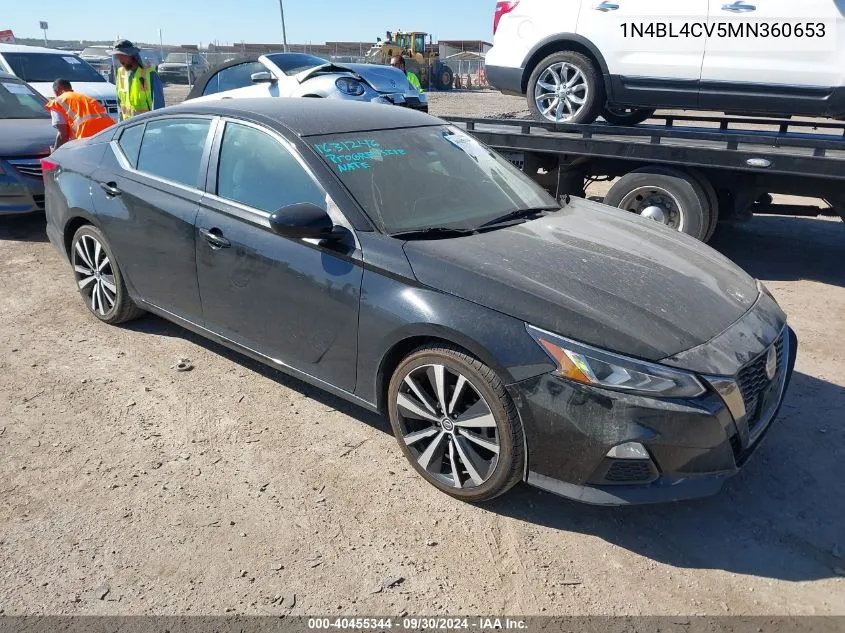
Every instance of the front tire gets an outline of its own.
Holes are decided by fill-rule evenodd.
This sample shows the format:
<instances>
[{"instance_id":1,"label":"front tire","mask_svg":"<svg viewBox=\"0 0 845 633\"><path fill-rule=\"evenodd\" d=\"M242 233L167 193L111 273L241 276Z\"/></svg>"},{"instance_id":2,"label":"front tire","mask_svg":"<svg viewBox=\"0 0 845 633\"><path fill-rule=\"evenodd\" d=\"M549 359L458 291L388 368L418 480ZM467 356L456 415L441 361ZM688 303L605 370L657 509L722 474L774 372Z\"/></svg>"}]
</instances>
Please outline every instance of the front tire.
<instances>
[{"instance_id":1,"label":"front tire","mask_svg":"<svg viewBox=\"0 0 845 633\"><path fill-rule=\"evenodd\" d=\"M533 117L537 120L558 123L584 124L593 122L598 116L605 102L605 91L599 73L590 59L582 54L570 51L554 53L541 61L530 76L528 84L528 105Z\"/></svg>"},{"instance_id":2,"label":"front tire","mask_svg":"<svg viewBox=\"0 0 845 633\"><path fill-rule=\"evenodd\" d=\"M455 347L427 346L408 356L395 370L388 388L388 410L391 426L403 452L416 471L429 483L455 498L469 502L487 501L504 493L521 480L525 462L525 450L521 421L503 383L491 368Z\"/></svg>"},{"instance_id":3,"label":"front tire","mask_svg":"<svg viewBox=\"0 0 845 633\"><path fill-rule=\"evenodd\" d=\"M139 318L145 313L130 298L121 272L105 237L99 229L91 225L86 225L79 228L72 239L70 257L78 289L87 307L97 318L106 323L115 325Z\"/></svg>"}]
</instances>

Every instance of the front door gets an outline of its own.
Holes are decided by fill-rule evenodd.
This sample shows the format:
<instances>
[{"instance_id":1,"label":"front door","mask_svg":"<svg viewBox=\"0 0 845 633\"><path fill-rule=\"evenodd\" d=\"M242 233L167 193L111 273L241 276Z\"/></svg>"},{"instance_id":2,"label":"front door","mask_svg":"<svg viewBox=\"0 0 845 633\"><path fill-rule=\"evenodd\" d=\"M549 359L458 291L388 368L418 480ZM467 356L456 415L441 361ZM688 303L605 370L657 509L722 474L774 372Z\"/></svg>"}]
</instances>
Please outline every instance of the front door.
<instances>
[{"instance_id":1,"label":"front door","mask_svg":"<svg viewBox=\"0 0 845 633\"><path fill-rule=\"evenodd\" d=\"M207 328L272 360L349 391L354 391L356 375L358 312L363 271L357 248L314 243L281 237L269 229L269 215L294 203L311 202L327 209L327 194L306 171L290 146L275 135L257 126L227 121L220 143L213 193L203 200L197 222L197 256L199 285Z\"/></svg>"},{"instance_id":2,"label":"front door","mask_svg":"<svg viewBox=\"0 0 845 633\"><path fill-rule=\"evenodd\" d=\"M95 208L103 228L108 235L121 268L140 298L168 312L192 321L201 322L201 307L196 275L194 224L203 193L199 187L204 180L213 122L212 118L168 117L124 128L114 147L105 150L113 153L95 175L98 184L92 188Z\"/></svg>"},{"instance_id":3,"label":"front door","mask_svg":"<svg viewBox=\"0 0 845 633\"><path fill-rule=\"evenodd\" d=\"M696 106L698 86L706 42L705 31L709 0L582 0L576 33L591 42L603 56L612 79L613 101L633 105L677 107ZM689 37L679 37L683 33L688 33Z\"/></svg>"}]
</instances>

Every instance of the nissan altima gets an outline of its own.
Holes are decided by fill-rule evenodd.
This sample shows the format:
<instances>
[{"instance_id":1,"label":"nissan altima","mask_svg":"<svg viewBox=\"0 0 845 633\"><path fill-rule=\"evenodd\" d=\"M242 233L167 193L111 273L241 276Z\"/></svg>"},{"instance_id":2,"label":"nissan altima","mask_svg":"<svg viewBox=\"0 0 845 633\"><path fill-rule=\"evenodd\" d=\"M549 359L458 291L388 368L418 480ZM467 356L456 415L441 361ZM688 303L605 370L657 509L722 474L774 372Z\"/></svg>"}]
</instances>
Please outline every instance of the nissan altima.
<instances>
[{"instance_id":1,"label":"nissan altima","mask_svg":"<svg viewBox=\"0 0 845 633\"><path fill-rule=\"evenodd\" d=\"M250 99L185 104L134 118L87 140L67 144L43 161L49 239L70 264L75 286L93 317L115 325L151 312L387 417L403 453L421 478L457 499L478 502L500 495L520 481L581 501L609 505L680 500L713 494L747 461L772 427L792 373L797 345L784 313L765 287L705 244L652 222L584 199L554 199L503 158L447 122L405 108L324 100Z\"/></svg>"}]
</instances>

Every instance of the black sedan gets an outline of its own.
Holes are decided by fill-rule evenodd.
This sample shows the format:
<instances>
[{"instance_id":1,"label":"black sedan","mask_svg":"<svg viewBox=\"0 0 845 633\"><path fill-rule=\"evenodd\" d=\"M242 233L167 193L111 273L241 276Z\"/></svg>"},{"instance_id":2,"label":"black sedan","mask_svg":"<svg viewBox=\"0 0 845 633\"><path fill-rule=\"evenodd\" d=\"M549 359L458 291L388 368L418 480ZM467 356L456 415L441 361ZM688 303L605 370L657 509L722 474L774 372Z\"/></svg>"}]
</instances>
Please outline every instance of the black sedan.
<instances>
[{"instance_id":1,"label":"black sedan","mask_svg":"<svg viewBox=\"0 0 845 633\"><path fill-rule=\"evenodd\" d=\"M709 247L656 223L584 199L555 200L509 163L462 131L426 114L389 106L297 99L254 99L185 104L132 119L87 140L66 145L45 161L48 231L52 243L71 263L76 285L93 316L113 325L152 312L369 409L387 414L404 455L423 478L443 491L466 501L490 500L521 480L568 497L602 505L676 500L714 493L753 454L777 413L793 369L797 340L768 290Z\"/></svg>"}]
</instances>

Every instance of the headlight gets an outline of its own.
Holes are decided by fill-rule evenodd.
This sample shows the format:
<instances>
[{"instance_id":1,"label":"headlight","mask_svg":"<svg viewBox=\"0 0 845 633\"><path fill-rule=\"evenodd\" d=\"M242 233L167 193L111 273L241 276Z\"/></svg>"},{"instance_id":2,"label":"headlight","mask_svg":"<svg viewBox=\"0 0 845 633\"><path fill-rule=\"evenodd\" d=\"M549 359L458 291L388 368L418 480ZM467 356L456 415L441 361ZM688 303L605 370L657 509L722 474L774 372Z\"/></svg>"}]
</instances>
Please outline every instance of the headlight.
<instances>
[{"instance_id":1,"label":"headlight","mask_svg":"<svg viewBox=\"0 0 845 633\"><path fill-rule=\"evenodd\" d=\"M357 80L347 77L341 77L336 80L335 84L338 90L343 93L352 96L360 96L364 94L365 90L364 86Z\"/></svg>"},{"instance_id":2,"label":"headlight","mask_svg":"<svg viewBox=\"0 0 845 633\"><path fill-rule=\"evenodd\" d=\"M663 366L622 356L569 340L529 325L528 332L557 364L556 375L580 383L640 395L679 398L690 398L702 395L706 390L698 379L692 374Z\"/></svg>"}]
</instances>

